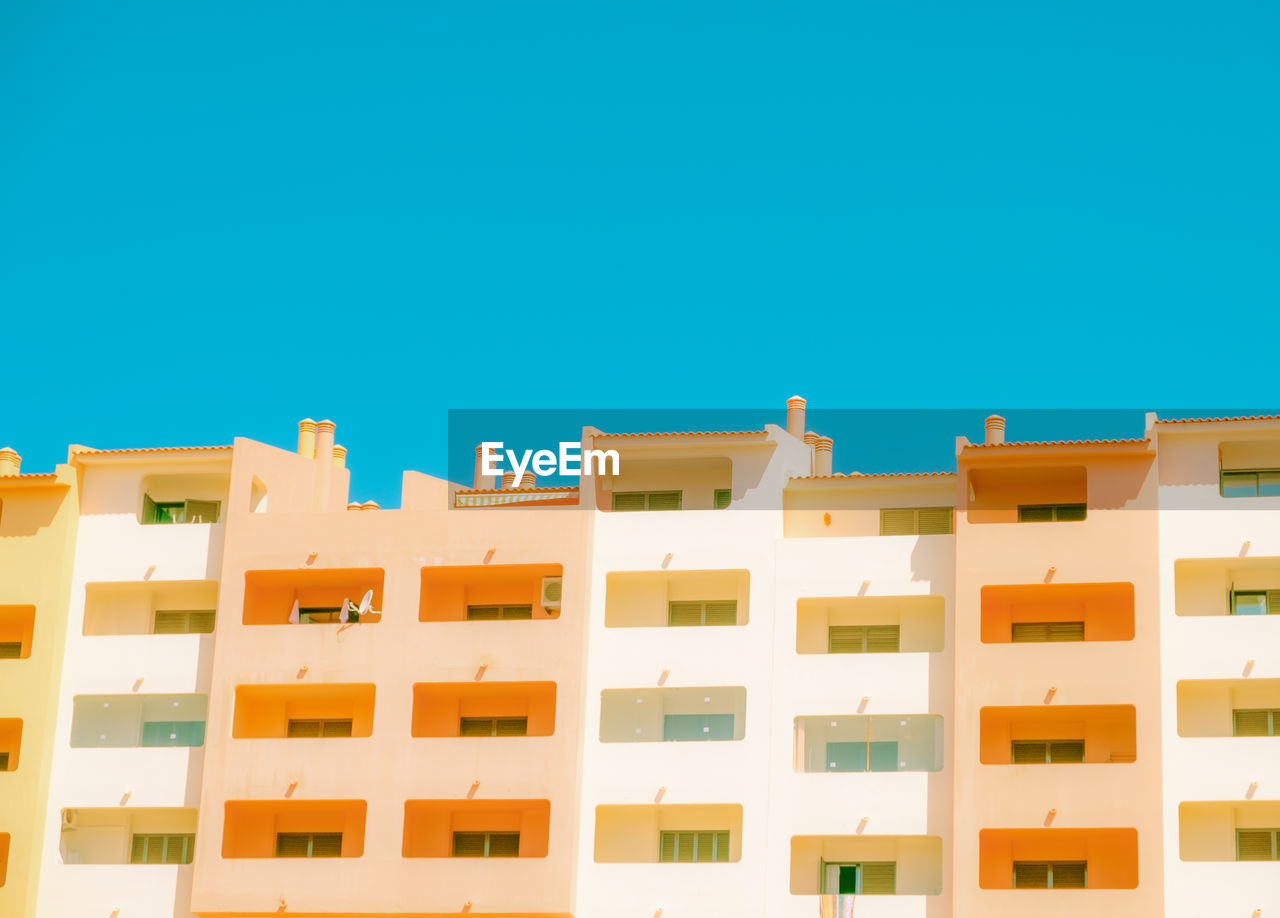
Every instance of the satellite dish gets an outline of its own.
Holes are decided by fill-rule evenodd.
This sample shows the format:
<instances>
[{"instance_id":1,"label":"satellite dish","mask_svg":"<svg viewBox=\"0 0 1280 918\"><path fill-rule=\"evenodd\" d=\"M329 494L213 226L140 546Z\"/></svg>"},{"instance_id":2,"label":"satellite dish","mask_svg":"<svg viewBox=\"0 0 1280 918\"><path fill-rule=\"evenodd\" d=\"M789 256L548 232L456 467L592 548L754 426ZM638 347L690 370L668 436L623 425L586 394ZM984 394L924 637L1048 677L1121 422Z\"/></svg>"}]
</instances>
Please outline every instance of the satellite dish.
<instances>
[{"instance_id":1,"label":"satellite dish","mask_svg":"<svg viewBox=\"0 0 1280 918\"><path fill-rule=\"evenodd\" d=\"M371 612L371 607L373 596L373 590L368 590L361 599L358 610L358 615L362 617Z\"/></svg>"}]
</instances>

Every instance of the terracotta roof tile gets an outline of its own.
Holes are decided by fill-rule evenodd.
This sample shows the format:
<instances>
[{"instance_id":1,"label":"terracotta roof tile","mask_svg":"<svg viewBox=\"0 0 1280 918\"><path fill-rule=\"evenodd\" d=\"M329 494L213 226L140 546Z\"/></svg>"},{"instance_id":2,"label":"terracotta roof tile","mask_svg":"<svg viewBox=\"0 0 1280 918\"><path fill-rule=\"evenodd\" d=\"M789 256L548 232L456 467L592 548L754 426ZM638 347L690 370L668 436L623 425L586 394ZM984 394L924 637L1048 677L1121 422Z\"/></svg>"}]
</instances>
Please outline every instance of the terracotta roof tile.
<instances>
[{"instance_id":1,"label":"terracotta roof tile","mask_svg":"<svg viewBox=\"0 0 1280 918\"><path fill-rule=\"evenodd\" d=\"M1160 424L1216 423L1223 422L1261 421L1270 420L1280 420L1280 414L1271 414L1269 415L1235 416L1219 417L1185 418L1157 419L1155 423Z\"/></svg>"},{"instance_id":2,"label":"terracotta roof tile","mask_svg":"<svg viewBox=\"0 0 1280 918\"><path fill-rule=\"evenodd\" d=\"M1052 447L1098 445L1135 445L1151 443L1147 438L1115 438L1111 439L1090 439L1039 441L1013 441L993 444L983 443L972 443L967 445L965 449L991 449L1015 447Z\"/></svg>"},{"instance_id":3,"label":"terracotta roof tile","mask_svg":"<svg viewBox=\"0 0 1280 918\"><path fill-rule=\"evenodd\" d=\"M596 435L596 439L607 438L656 438L679 437L708 437L767 436L767 430L751 430L749 431L682 431L660 432L618 433L603 433Z\"/></svg>"},{"instance_id":4,"label":"terracotta roof tile","mask_svg":"<svg viewBox=\"0 0 1280 918\"><path fill-rule=\"evenodd\" d=\"M580 488L576 486L563 486L561 487L519 488L489 489L482 489L466 488L460 489L454 494L522 494L579 492Z\"/></svg>"},{"instance_id":5,"label":"terracotta roof tile","mask_svg":"<svg viewBox=\"0 0 1280 918\"><path fill-rule=\"evenodd\" d=\"M862 473L858 472L850 473L835 473L830 475L814 476L792 476L791 481L837 480L844 479L852 480L888 478L896 479L913 478L955 477L957 473L945 471L935 471L931 472L920 472Z\"/></svg>"},{"instance_id":6,"label":"terracotta roof tile","mask_svg":"<svg viewBox=\"0 0 1280 918\"><path fill-rule=\"evenodd\" d=\"M141 448L109 449L104 450L98 449L88 449L77 453L76 455L108 455L171 452L227 451L233 449L233 445L217 445L215 446L193 446L171 447Z\"/></svg>"}]
</instances>

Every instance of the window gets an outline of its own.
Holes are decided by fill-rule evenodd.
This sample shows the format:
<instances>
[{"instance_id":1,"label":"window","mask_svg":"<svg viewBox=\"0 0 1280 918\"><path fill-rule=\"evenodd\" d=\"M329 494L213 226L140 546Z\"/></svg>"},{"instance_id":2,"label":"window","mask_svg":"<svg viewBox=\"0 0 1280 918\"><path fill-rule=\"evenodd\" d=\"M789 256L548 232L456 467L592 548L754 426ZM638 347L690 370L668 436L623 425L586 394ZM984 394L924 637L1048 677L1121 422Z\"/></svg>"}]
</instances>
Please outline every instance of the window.
<instances>
[{"instance_id":1,"label":"window","mask_svg":"<svg viewBox=\"0 0 1280 918\"><path fill-rule=\"evenodd\" d=\"M295 738L352 737L353 719L289 719L287 726L287 738Z\"/></svg>"},{"instance_id":2,"label":"window","mask_svg":"<svg viewBox=\"0 0 1280 918\"><path fill-rule=\"evenodd\" d=\"M192 864L194 844L194 835L186 834L163 835L159 834L134 834L132 838L130 864Z\"/></svg>"},{"instance_id":3,"label":"window","mask_svg":"<svg viewBox=\"0 0 1280 918\"><path fill-rule=\"evenodd\" d=\"M732 489L716 489L714 492L714 509L723 509L728 508L732 500Z\"/></svg>"},{"instance_id":4,"label":"window","mask_svg":"<svg viewBox=\"0 0 1280 918\"><path fill-rule=\"evenodd\" d=\"M1012 741L1012 764L1084 763L1084 740L1062 740L1060 741Z\"/></svg>"},{"instance_id":5,"label":"window","mask_svg":"<svg viewBox=\"0 0 1280 918\"><path fill-rule=\"evenodd\" d=\"M821 865L822 876L821 893L825 895L870 894L894 894L896 890L896 862L835 863L823 861Z\"/></svg>"},{"instance_id":6,"label":"window","mask_svg":"<svg viewBox=\"0 0 1280 918\"><path fill-rule=\"evenodd\" d=\"M521 605L467 605L467 620L471 621L494 620L513 620L532 619L532 605L528 604Z\"/></svg>"},{"instance_id":7,"label":"window","mask_svg":"<svg viewBox=\"0 0 1280 918\"><path fill-rule=\"evenodd\" d=\"M1280 860L1280 829L1236 829L1236 861L1271 861Z\"/></svg>"},{"instance_id":8,"label":"window","mask_svg":"<svg viewBox=\"0 0 1280 918\"><path fill-rule=\"evenodd\" d=\"M1224 497L1280 496L1280 469L1255 469L1253 470L1221 470L1220 475L1220 493Z\"/></svg>"},{"instance_id":9,"label":"window","mask_svg":"<svg viewBox=\"0 0 1280 918\"><path fill-rule=\"evenodd\" d=\"M20 659L22 655L22 642L0 642L0 659Z\"/></svg>"},{"instance_id":10,"label":"window","mask_svg":"<svg viewBox=\"0 0 1280 918\"><path fill-rule=\"evenodd\" d=\"M0 772L7 771L9 770L9 764L10 754L7 752L0 752Z\"/></svg>"},{"instance_id":11,"label":"window","mask_svg":"<svg viewBox=\"0 0 1280 918\"><path fill-rule=\"evenodd\" d=\"M734 714L667 714L664 718L664 741L697 741L734 740Z\"/></svg>"},{"instance_id":12,"label":"window","mask_svg":"<svg viewBox=\"0 0 1280 918\"><path fill-rule=\"evenodd\" d=\"M202 746L204 739L206 723L194 721L174 721L172 722L144 722L142 726L142 736L140 745L144 747L187 747Z\"/></svg>"},{"instance_id":13,"label":"window","mask_svg":"<svg viewBox=\"0 0 1280 918\"><path fill-rule=\"evenodd\" d=\"M341 614L343 610L341 606L325 607L299 607L299 624L324 623L341 623Z\"/></svg>"},{"instance_id":14,"label":"window","mask_svg":"<svg viewBox=\"0 0 1280 918\"><path fill-rule=\"evenodd\" d=\"M1068 621L1066 622L1012 622L1011 642L1063 642L1084 640L1084 621Z\"/></svg>"},{"instance_id":15,"label":"window","mask_svg":"<svg viewBox=\"0 0 1280 918\"><path fill-rule=\"evenodd\" d=\"M682 502L682 491L654 491L652 492L614 492L612 502L612 509L616 511L643 511L680 510Z\"/></svg>"},{"instance_id":16,"label":"window","mask_svg":"<svg viewBox=\"0 0 1280 918\"><path fill-rule=\"evenodd\" d=\"M1230 615L1257 615L1280 614L1280 590L1248 591L1240 591L1232 590L1230 596Z\"/></svg>"},{"instance_id":17,"label":"window","mask_svg":"<svg viewBox=\"0 0 1280 918\"><path fill-rule=\"evenodd\" d=\"M885 508L880 510L880 536L896 535L952 534L954 530L953 523L953 509L949 507L919 507L917 508Z\"/></svg>"},{"instance_id":18,"label":"window","mask_svg":"<svg viewBox=\"0 0 1280 918\"><path fill-rule=\"evenodd\" d=\"M148 494L144 494L143 512L141 522L147 524L192 523L216 523L219 517L220 501L215 501L189 499L181 501L156 502Z\"/></svg>"},{"instance_id":19,"label":"window","mask_svg":"<svg viewBox=\"0 0 1280 918\"><path fill-rule=\"evenodd\" d=\"M894 772L899 769L898 746L897 741L876 741L874 742L827 742L826 747L827 772Z\"/></svg>"},{"instance_id":20,"label":"window","mask_svg":"<svg viewBox=\"0 0 1280 918\"><path fill-rule=\"evenodd\" d=\"M1026 522L1080 521L1086 519L1086 503L1072 503L1070 504L1021 505L1018 508L1018 522Z\"/></svg>"},{"instance_id":21,"label":"window","mask_svg":"<svg viewBox=\"0 0 1280 918\"><path fill-rule=\"evenodd\" d=\"M659 862L664 863L691 863L728 862L730 853L730 833L726 830L721 831L664 831L660 833L660 843Z\"/></svg>"},{"instance_id":22,"label":"window","mask_svg":"<svg viewBox=\"0 0 1280 918\"><path fill-rule=\"evenodd\" d=\"M1013 888L1018 889L1087 889L1087 862L1050 861L1028 862L1015 861L1013 865Z\"/></svg>"},{"instance_id":23,"label":"window","mask_svg":"<svg viewBox=\"0 0 1280 918\"><path fill-rule=\"evenodd\" d=\"M276 857L340 857L342 848L342 833L278 833L276 837Z\"/></svg>"},{"instance_id":24,"label":"window","mask_svg":"<svg viewBox=\"0 0 1280 918\"><path fill-rule=\"evenodd\" d=\"M702 626L735 625L737 621L737 600L732 600L699 602L673 601L669 603L668 626Z\"/></svg>"},{"instance_id":25,"label":"window","mask_svg":"<svg viewBox=\"0 0 1280 918\"><path fill-rule=\"evenodd\" d=\"M528 732L528 717L461 717L458 736L465 737L495 737L526 736Z\"/></svg>"},{"instance_id":26,"label":"window","mask_svg":"<svg viewBox=\"0 0 1280 918\"><path fill-rule=\"evenodd\" d=\"M158 610L155 612L153 633L160 634L212 633L214 629L215 610L197 610L163 611Z\"/></svg>"},{"instance_id":27,"label":"window","mask_svg":"<svg viewBox=\"0 0 1280 918\"><path fill-rule=\"evenodd\" d=\"M492 833L474 832L453 832L452 857L518 857L520 832L496 832Z\"/></svg>"},{"instance_id":28,"label":"window","mask_svg":"<svg viewBox=\"0 0 1280 918\"><path fill-rule=\"evenodd\" d=\"M1261 736L1275 736L1280 735L1280 709L1242 709L1233 711L1233 735L1238 737Z\"/></svg>"},{"instance_id":29,"label":"window","mask_svg":"<svg viewBox=\"0 0 1280 918\"><path fill-rule=\"evenodd\" d=\"M895 653L899 651L900 643L900 625L867 626L828 626L828 653Z\"/></svg>"}]
</instances>

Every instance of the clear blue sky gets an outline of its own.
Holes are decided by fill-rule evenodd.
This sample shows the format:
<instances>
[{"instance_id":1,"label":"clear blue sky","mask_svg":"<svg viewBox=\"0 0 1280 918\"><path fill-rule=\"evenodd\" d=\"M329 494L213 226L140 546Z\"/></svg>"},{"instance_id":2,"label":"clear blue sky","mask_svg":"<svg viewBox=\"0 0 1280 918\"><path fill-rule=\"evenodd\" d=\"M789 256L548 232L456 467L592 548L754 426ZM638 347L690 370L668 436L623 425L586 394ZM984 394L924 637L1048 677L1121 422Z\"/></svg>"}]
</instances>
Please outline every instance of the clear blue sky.
<instances>
[{"instance_id":1,"label":"clear blue sky","mask_svg":"<svg viewBox=\"0 0 1280 918\"><path fill-rule=\"evenodd\" d=\"M355 496L396 504L401 468L444 472L447 407L769 407L800 391L815 407L1280 405L1280 271L1280 6L1274 3L591 3L120 3L5 0L0 5L0 445L14 445L31 471L50 468L72 440L102 447L227 442L236 433L291 446L298 417L333 417L351 454Z\"/></svg>"}]
</instances>

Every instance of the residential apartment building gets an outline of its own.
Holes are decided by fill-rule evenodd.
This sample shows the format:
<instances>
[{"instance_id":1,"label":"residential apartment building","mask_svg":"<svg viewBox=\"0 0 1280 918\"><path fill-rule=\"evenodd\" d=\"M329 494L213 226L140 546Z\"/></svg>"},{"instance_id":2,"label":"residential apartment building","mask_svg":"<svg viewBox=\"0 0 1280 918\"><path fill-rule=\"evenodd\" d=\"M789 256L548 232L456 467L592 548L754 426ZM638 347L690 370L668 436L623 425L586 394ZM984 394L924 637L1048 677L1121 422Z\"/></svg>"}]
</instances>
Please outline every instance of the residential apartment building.
<instances>
[{"instance_id":1,"label":"residential apartment building","mask_svg":"<svg viewBox=\"0 0 1280 918\"><path fill-rule=\"evenodd\" d=\"M0 754L9 720L21 720L22 791L0 772L0 832L10 835L0 903L23 903L3 915L221 918L451 915L610 918L854 915L876 918L1025 915L1267 915L1280 904L1280 716L1280 659L1269 658L1280 619L1280 417L1170 421L1150 415L1132 440L1006 441L1003 418L989 417L980 443L957 438L954 472L834 475L831 440L807 429L804 399L789 400L785 423L748 431L582 433L582 449L615 452L619 466L591 468L575 487L483 477L461 485L407 471L397 510L352 501L345 455L331 422L302 421L295 449L242 440L217 448L109 451L77 447L53 476L1 476L0 545L0 627L28 628L43 663L0 659ZM41 517L11 515L11 493L47 502Z\"/></svg>"}]
</instances>

